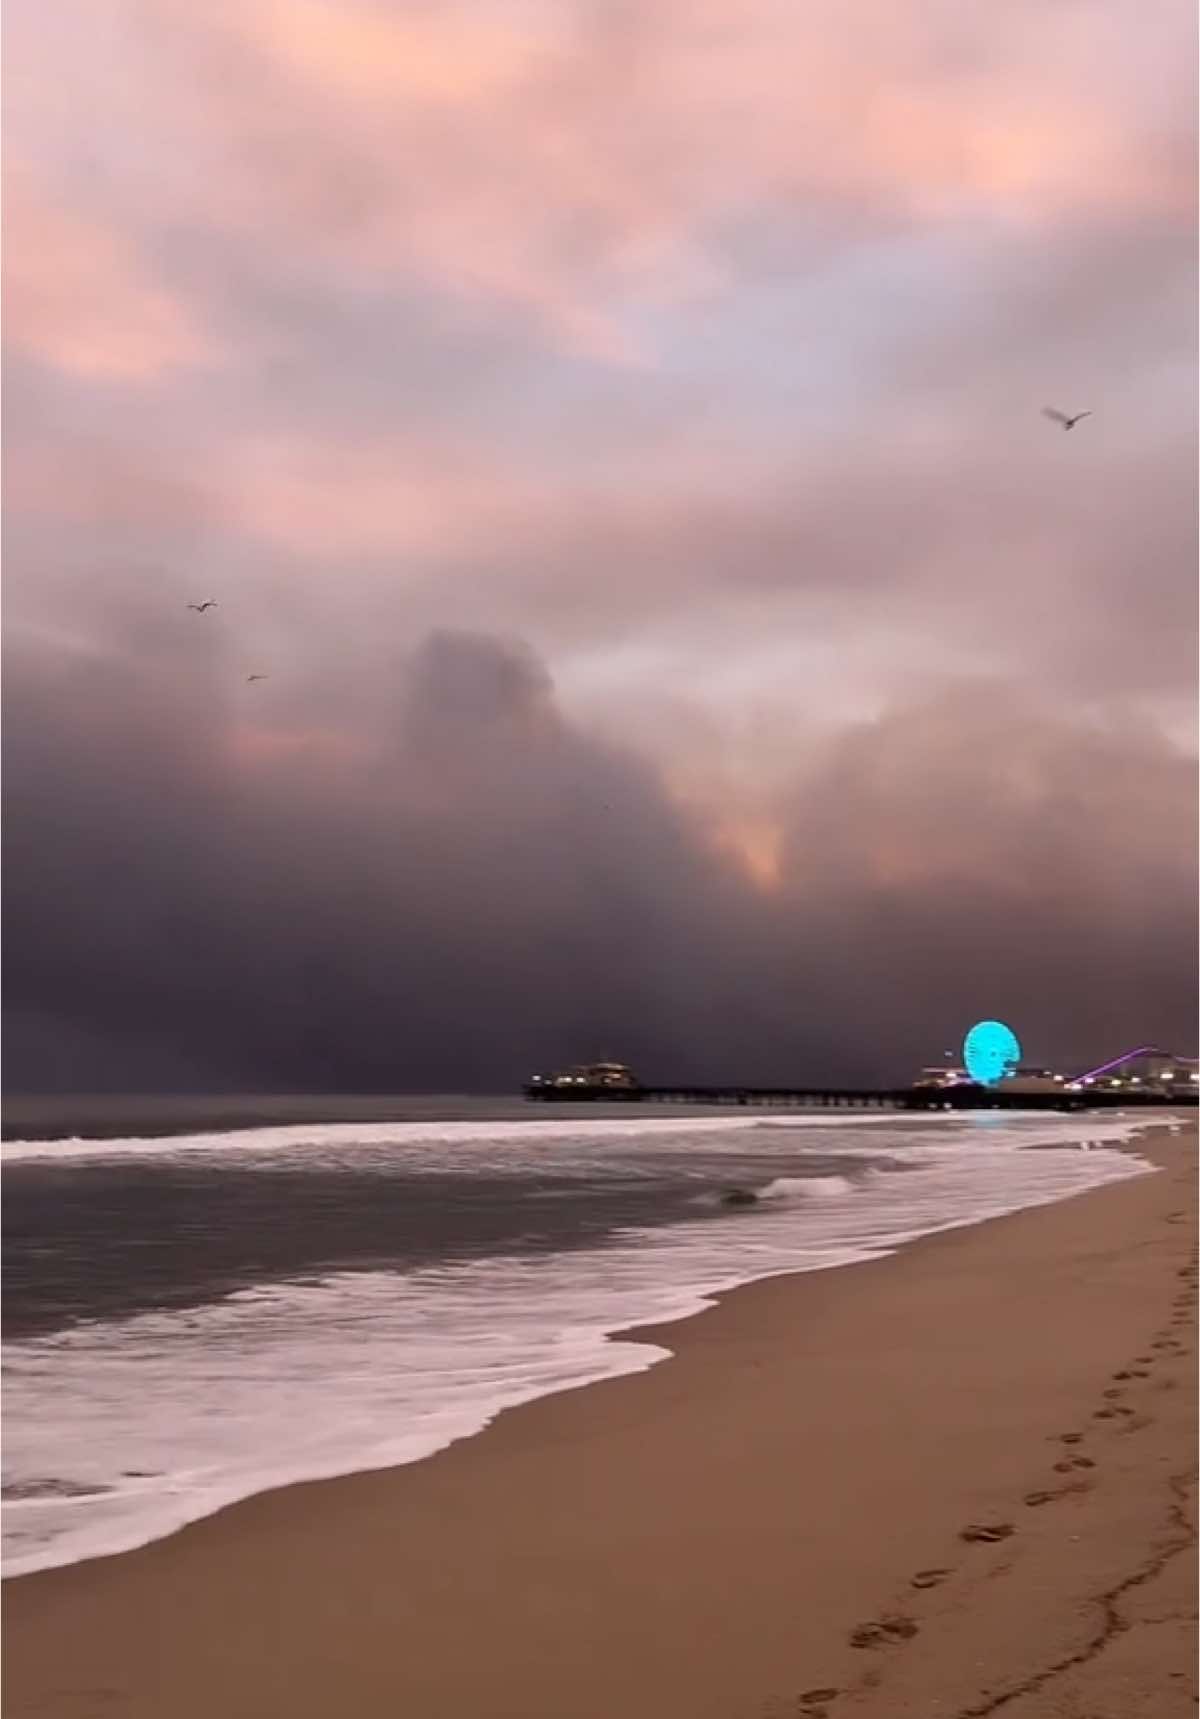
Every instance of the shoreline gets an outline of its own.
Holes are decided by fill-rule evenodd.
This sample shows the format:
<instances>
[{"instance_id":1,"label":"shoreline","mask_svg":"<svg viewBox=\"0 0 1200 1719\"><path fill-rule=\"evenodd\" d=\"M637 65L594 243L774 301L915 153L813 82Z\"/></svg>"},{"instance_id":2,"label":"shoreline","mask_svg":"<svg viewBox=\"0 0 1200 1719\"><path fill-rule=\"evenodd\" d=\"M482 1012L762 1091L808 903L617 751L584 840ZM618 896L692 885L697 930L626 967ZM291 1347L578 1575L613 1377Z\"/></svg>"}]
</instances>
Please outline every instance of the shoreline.
<instances>
[{"instance_id":1,"label":"shoreline","mask_svg":"<svg viewBox=\"0 0 1200 1719\"><path fill-rule=\"evenodd\" d=\"M229 1490L221 1502L211 1502L187 1516L124 1544L102 1545L27 1569L3 1570L0 1591L19 1581L140 1552L260 1497L366 1476L386 1474L430 1461L459 1443L481 1437L502 1418L553 1397L635 1377L678 1358L679 1342L673 1335L676 1329L716 1310L729 1298L766 1283L852 1269L881 1262L962 1230L969 1230L1077 1198L1094 1189L1082 1186L996 1214L955 1219L939 1229L880 1245L880 1251L820 1264L776 1266L711 1289L681 1294L680 1310L667 1314L651 1314L600 1332L594 1373L569 1383L530 1387L530 1394L493 1408L472 1426L453 1433L443 1442L406 1459L388 1458L272 1477L248 1491ZM1159 1128L1166 1136L1172 1127L1187 1127L1187 1119L1177 1117L1155 1124L1137 1124L1132 1136L1104 1141L1105 1150L1139 1159L1139 1175L1154 1172L1140 1146ZM622 1363L612 1353L620 1345L656 1353Z\"/></svg>"},{"instance_id":2,"label":"shoreline","mask_svg":"<svg viewBox=\"0 0 1200 1719\"><path fill-rule=\"evenodd\" d=\"M1162 1540L1168 1510L1159 1475L1191 1466L1192 1394L1161 1376L1191 1374L1193 1355L1153 1359L1146 1382L1106 1383L1160 1339L1141 1329L1158 1315L1169 1332L1194 1234L1195 1133L1150 1125L1128 1148L1159 1163L1160 1172L927 1236L854 1268L780 1274L717 1293L705 1316L631 1327L613 1336L670 1348L672 1364L560 1391L501 1412L485 1429L411 1465L285 1486L241 1501L142 1548L5 1581L7 1713L80 1714L85 1693L106 1690L104 1711L131 1716L412 1711L424 1719L710 1715L796 1714L805 1689L837 1687L847 1711L855 1678L886 1673L889 1705L867 1685L853 1694L855 1713L928 1714L938 1706L910 1706L899 1670L931 1697L978 1680L978 1655L1015 1652L1008 1628L990 1631L967 1666L959 1646L930 1660L925 1616L953 1593L981 1618L1002 1591L1016 1617L1030 1586L1010 1580L969 1593L970 1572L1040 1551L1062 1595L1143 1538ZM1023 1622L1052 1654L1091 1628L1077 1606L1047 1618L1044 1601ZM847 1636L882 1605L918 1635L854 1650ZM1002 1511L1019 1533L993 1547L958 1544L954 1524ZM1075 1429L1095 1466L1058 1480L1058 1433ZM1176 1651L1149 1712L1170 1714L1191 1658ZM1147 1398L1160 1384L1158 1414L1106 1402L1101 1388ZM1130 1529L1129 1498L1154 1494L1145 1534ZM928 1593L907 1588L914 1569L953 1567ZM1052 1488L1045 1511L1021 1503L1036 1479ZM1187 1577L1177 1557L1139 1587ZM1069 1512L1075 1530L1095 1516L1088 1536L1054 1533ZM1081 1571L1072 1544L1084 1538L1093 1560ZM455 1649L464 1632L478 1656Z\"/></svg>"}]
</instances>

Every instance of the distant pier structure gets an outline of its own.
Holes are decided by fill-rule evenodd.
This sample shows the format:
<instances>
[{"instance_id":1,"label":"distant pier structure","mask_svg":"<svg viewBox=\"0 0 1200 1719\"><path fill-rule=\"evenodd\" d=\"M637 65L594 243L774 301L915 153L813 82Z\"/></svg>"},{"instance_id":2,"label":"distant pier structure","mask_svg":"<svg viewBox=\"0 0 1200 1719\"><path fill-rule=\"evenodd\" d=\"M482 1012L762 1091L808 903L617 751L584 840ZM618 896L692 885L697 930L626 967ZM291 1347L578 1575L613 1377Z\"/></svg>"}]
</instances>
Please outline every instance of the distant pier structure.
<instances>
[{"instance_id":1,"label":"distant pier structure","mask_svg":"<svg viewBox=\"0 0 1200 1719\"><path fill-rule=\"evenodd\" d=\"M1045 1110L1068 1112L1097 1109L1156 1108L1197 1105L1197 1089L1175 1091L1106 1089L1030 1091L978 1086L965 1082L944 1090L930 1087L872 1088L808 1087L782 1088L696 1086L638 1087L619 1090L576 1086L570 1091L531 1081L523 1089L528 1098L545 1102L617 1102L688 1106L881 1110L902 1111L1015 1110Z\"/></svg>"},{"instance_id":2,"label":"distant pier structure","mask_svg":"<svg viewBox=\"0 0 1200 1719\"><path fill-rule=\"evenodd\" d=\"M555 1073L534 1076L522 1089L528 1099L556 1103L641 1103L682 1106L881 1110L900 1112L978 1110L1044 1110L1066 1112L1100 1109L1133 1109L1196 1106L1200 1085L1196 1062L1144 1046L1078 1077L1016 1065L1017 1043L988 1034L983 1060L977 1054L978 1038L970 1049L978 1071L992 1074L991 1058L997 1064L991 1080L974 1078L969 1068L929 1068L912 1084L900 1087L791 1086L777 1087L698 1085L653 1086L642 1083L625 1064L609 1062L575 1066Z\"/></svg>"}]
</instances>

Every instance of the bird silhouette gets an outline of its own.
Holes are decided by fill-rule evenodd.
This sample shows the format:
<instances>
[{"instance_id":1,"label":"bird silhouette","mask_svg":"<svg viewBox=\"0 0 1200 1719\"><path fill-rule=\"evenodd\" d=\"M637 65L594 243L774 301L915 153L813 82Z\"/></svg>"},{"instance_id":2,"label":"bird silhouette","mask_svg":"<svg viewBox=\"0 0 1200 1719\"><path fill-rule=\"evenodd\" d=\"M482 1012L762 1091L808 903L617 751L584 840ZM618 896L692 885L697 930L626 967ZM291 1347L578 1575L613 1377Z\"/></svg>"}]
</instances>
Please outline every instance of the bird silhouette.
<instances>
[{"instance_id":1,"label":"bird silhouette","mask_svg":"<svg viewBox=\"0 0 1200 1719\"><path fill-rule=\"evenodd\" d=\"M200 603L188 603L185 607L202 615L208 609L212 607L218 606L216 600L210 599Z\"/></svg>"},{"instance_id":2,"label":"bird silhouette","mask_svg":"<svg viewBox=\"0 0 1200 1719\"><path fill-rule=\"evenodd\" d=\"M1053 408L1046 407L1042 409L1044 416L1057 423L1066 431L1071 430L1078 422L1087 417L1093 415L1091 411L1085 411L1070 415L1064 413Z\"/></svg>"},{"instance_id":3,"label":"bird silhouette","mask_svg":"<svg viewBox=\"0 0 1200 1719\"><path fill-rule=\"evenodd\" d=\"M270 678L265 674L260 674L256 673L246 677L246 683L249 684L258 681L262 681Z\"/></svg>"}]
</instances>

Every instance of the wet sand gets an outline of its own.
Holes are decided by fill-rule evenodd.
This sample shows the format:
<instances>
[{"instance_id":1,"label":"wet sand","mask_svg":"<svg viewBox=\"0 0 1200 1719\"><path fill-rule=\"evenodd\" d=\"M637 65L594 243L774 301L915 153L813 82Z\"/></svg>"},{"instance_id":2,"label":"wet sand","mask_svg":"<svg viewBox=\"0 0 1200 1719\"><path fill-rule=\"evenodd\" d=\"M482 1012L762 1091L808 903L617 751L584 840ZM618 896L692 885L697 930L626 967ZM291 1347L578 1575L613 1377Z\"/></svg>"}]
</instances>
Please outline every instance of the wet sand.
<instances>
[{"instance_id":1,"label":"wet sand","mask_svg":"<svg viewBox=\"0 0 1200 1719\"><path fill-rule=\"evenodd\" d=\"M642 1334L677 1351L660 1367L511 1410L480 1436L409 1468L289 1488L247 1501L141 1551L4 1583L6 1718L333 1719L907 1719L1138 1719L1195 1715L1196 1133L1149 1137L1159 1173L920 1243L885 1261L749 1285L700 1318Z\"/></svg>"}]
</instances>

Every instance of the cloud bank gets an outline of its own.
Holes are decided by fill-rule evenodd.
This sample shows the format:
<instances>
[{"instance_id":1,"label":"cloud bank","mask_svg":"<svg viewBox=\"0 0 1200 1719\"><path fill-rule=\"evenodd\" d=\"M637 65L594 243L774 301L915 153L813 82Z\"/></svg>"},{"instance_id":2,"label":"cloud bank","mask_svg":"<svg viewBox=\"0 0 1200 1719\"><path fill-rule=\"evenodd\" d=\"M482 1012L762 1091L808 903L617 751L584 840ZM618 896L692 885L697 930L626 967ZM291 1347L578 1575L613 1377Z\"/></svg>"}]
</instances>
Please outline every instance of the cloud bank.
<instances>
[{"instance_id":1,"label":"cloud bank","mask_svg":"<svg viewBox=\"0 0 1200 1719\"><path fill-rule=\"evenodd\" d=\"M903 1078L979 1013L1009 1013L1033 1054L1083 1060L1134 1040L1194 1038L1195 376L1194 9L1172 0L1149 21L1127 0L1017 5L971 17L950 3L542 5L535 0L328 0L42 6L10 6L5 262L6 1004L8 1086L510 1086L535 1064L611 1052L662 1078ZM1043 404L1095 411L1068 436L1038 416Z\"/></svg>"},{"instance_id":2,"label":"cloud bank","mask_svg":"<svg viewBox=\"0 0 1200 1719\"><path fill-rule=\"evenodd\" d=\"M1140 1035L1170 1039L1187 1025L1195 929L1189 836L1195 817L1193 770L1153 734L1081 729L994 686L962 685L844 733L812 752L788 793L770 886L756 885L635 754L592 740L564 717L543 667L520 645L446 632L430 639L397 681L391 718L359 752L339 748L319 727L277 746L247 707L231 711L110 658L56 672L22 663L9 666L7 932L10 1053L27 1080L50 1087L143 1080L222 1087L505 1089L539 1064L617 1052L661 1080L901 1079L981 1012L1018 1020L1030 1045L1077 1059Z\"/></svg>"}]
</instances>

